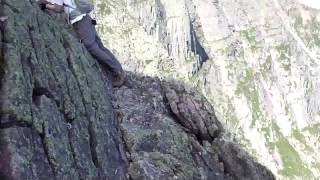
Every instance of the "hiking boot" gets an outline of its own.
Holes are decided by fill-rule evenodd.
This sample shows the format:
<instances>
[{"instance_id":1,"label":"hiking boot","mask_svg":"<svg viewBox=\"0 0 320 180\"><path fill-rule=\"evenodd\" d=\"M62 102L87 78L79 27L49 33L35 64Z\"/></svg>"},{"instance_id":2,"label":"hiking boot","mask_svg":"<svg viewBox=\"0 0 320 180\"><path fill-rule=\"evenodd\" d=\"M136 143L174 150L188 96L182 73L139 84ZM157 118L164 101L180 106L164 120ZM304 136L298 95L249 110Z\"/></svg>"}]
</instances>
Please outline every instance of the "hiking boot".
<instances>
[{"instance_id":1,"label":"hiking boot","mask_svg":"<svg viewBox=\"0 0 320 180\"><path fill-rule=\"evenodd\" d=\"M113 79L113 85L114 87L118 87L122 86L125 80L125 76L126 76L124 71L122 69L120 72L116 73Z\"/></svg>"}]
</instances>

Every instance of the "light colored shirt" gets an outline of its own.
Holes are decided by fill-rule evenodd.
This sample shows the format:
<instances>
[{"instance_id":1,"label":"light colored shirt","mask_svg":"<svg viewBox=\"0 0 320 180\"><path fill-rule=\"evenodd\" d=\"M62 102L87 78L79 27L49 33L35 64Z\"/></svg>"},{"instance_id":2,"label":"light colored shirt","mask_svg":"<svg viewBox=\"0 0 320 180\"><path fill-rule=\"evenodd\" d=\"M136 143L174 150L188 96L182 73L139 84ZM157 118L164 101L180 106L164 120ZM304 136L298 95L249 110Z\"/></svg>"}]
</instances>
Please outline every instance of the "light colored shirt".
<instances>
[{"instance_id":1,"label":"light colored shirt","mask_svg":"<svg viewBox=\"0 0 320 180\"><path fill-rule=\"evenodd\" d=\"M309 7L316 9L320 9L320 4L319 0L299 0L299 2Z\"/></svg>"},{"instance_id":2,"label":"light colored shirt","mask_svg":"<svg viewBox=\"0 0 320 180\"><path fill-rule=\"evenodd\" d=\"M75 0L48 0L50 3L64 6L64 11L68 14L69 14L73 11L75 11L77 7L74 1ZM83 19L87 14L81 14L72 19L70 19L70 23L73 24Z\"/></svg>"},{"instance_id":3,"label":"light colored shirt","mask_svg":"<svg viewBox=\"0 0 320 180\"><path fill-rule=\"evenodd\" d=\"M82 14L78 16L74 19L69 22L72 24L73 24L83 19L87 14Z\"/></svg>"}]
</instances>

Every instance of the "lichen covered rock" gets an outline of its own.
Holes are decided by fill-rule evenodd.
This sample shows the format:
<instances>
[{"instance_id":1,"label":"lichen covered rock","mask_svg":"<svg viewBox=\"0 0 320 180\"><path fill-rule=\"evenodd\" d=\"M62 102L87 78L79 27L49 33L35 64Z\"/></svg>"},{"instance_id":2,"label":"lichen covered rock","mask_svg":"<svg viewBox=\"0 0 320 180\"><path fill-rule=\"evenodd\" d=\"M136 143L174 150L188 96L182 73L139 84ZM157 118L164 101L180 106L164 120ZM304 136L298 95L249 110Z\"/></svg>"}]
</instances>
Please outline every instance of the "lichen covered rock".
<instances>
[{"instance_id":1,"label":"lichen covered rock","mask_svg":"<svg viewBox=\"0 0 320 180\"><path fill-rule=\"evenodd\" d=\"M129 73L125 85L120 88L112 89L108 71L88 54L84 46L80 44L71 26L66 23L64 15L55 15L49 12L41 12L35 1L1 0L0 14L9 16L5 26L1 29L0 88L0 179L8 180L77 179L121 180L132 179L274 179L272 173L249 157L243 150L230 141L222 126L215 116L213 108L200 93L180 83L163 81L158 79Z\"/></svg>"},{"instance_id":2,"label":"lichen covered rock","mask_svg":"<svg viewBox=\"0 0 320 180\"><path fill-rule=\"evenodd\" d=\"M95 60L86 52L84 47L75 38L71 26L64 23L63 16L50 16L46 13L40 11L35 1L6 0L1 2L1 13L9 16L7 23L2 32L1 51L1 90L0 97L1 107L0 168L2 179L125 179L125 164L120 153L120 140L116 121L114 118L108 90L108 82Z\"/></svg>"},{"instance_id":3,"label":"lichen covered rock","mask_svg":"<svg viewBox=\"0 0 320 180\"><path fill-rule=\"evenodd\" d=\"M309 8L319 3L315 0L147 0L95 0L97 7L98 29L103 39L130 71L139 72L152 76L156 76L164 78L173 77L182 81L200 90L214 107L216 115L229 132L233 132L242 146L281 179L320 179L320 145L319 141L320 131L320 80L320 59L320 22L319 9ZM183 121L186 126L194 128L193 118L190 122ZM203 127L200 134L204 135Z\"/></svg>"},{"instance_id":4,"label":"lichen covered rock","mask_svg":"<svg viewBox=\"0 0 320 180\"><path fill-rule=\"evenodd\" d=\"M272 173L257 163L245 152L234 143L230 141L220 123L216 118L214 113L214 109L200 93L177 82L171 82L161 81L156 78L146 77L130 74L125 85L119 88L114 91L114 104L120 123L120 127L123 137L129 162L129 173L132 179L224 179L274 179Z\"/></svg>"}]
</instances>

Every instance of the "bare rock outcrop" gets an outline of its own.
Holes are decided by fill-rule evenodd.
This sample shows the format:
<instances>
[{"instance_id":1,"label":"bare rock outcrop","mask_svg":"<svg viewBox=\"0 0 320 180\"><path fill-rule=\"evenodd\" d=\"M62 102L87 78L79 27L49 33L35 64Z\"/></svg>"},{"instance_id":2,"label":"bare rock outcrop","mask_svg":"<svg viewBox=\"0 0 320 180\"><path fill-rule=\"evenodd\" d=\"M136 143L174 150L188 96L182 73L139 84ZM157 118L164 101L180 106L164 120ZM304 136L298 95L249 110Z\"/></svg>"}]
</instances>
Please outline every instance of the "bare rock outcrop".
<instances>
[{"instance_id":1,"label":"bare rock outcrop","mask_svg":"<svg viewBox=\"0 0 320 180\"><path fill-rule=\"evenodd\" d=\"M0 83L0 179L8 180L77 179L121 180L126 179L254 179L274 179L271 172L257 163L235 144L229 141L223 128L215 116L213 108L200 93L177 82L168 82L153 78L129 73L125 85L116 89L111 88L108 72L92 58L78 41L70 25L66 24L63 17L41 12L35 1L1 0L0 16L5 15L9 17L5 25L1 30Z\"/></svg>"},{"instance_id":2,"label":"bare rock outcrop","mask_svg":"<svg viewBox=\"0 0 320 180\"><path fill-rule=\"evenodd\" d=\"M272 173L262 166L257 163L244 151L235 144L229 140L222 126L216 118L214 114L214 109L200 93L178 82L173 82L161 81L157 78L145 77L139 77L139 75L129 74L126 84L113 92L113 102L120 124L120 128L123 135L123 141L125 145L129 164L129 174L132 179L223 179L274 179Z\"/></svg>"}]
</instances>

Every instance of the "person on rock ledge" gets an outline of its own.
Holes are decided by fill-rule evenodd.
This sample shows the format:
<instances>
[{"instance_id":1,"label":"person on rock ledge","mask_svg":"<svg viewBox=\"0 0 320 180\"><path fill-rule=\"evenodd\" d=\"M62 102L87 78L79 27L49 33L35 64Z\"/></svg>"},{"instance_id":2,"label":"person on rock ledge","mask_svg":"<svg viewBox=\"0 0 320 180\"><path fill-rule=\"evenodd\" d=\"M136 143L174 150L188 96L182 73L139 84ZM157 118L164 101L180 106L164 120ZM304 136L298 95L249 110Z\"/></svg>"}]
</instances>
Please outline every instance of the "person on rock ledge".
<instances>
[{"instance_id":1,"label":"person on rock ledge","mask_svg":"<svg viewBox=\"0 0 320 180\"><path fill-rule=\"evenodd\" d=\"M102 63L106 64L110 68L113 75L114 75L113 82L113 86L117 87L121 86L124 82L125 78L125 73L120 63L117 59L103 44L95 29L96 21L91 18L89 14L94 8L93 4L87 0L39 0L39 4L42 10L47 9L57 13L61 13L64 12L68 14L70 23L72 24L80 39L80 40L84 45L92 56Z\"/></svg>"}]
</instances>

